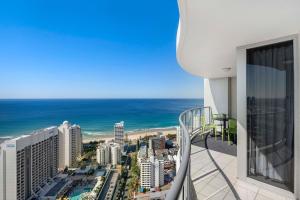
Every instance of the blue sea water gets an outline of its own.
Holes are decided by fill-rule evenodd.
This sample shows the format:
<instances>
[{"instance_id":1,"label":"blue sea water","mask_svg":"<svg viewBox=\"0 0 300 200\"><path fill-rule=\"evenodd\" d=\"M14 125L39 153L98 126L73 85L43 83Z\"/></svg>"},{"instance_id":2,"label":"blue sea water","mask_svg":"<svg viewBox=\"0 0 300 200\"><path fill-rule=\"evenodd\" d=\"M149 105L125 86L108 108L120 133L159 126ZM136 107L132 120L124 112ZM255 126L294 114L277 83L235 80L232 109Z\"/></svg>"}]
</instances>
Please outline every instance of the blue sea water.
<instances>
[{"instance_id":1,"label":"blue sea water","mask_svg":"<svg viewBox=\"0 0 300 200\"><path fill-rule=\"evenodd\" d=\"M7 136L14 136L22 134L26 134L38 129L60 124L65 120L80 125L84 134L113 134L113 126L115 122L125 121L125 131L132 131L140 129L164 127L174 126L178 125L178 117L180 113L186 109L203 105L203 99L53 99L49 100L0 100L0 137Z\"/></svg>"}]
</instances>

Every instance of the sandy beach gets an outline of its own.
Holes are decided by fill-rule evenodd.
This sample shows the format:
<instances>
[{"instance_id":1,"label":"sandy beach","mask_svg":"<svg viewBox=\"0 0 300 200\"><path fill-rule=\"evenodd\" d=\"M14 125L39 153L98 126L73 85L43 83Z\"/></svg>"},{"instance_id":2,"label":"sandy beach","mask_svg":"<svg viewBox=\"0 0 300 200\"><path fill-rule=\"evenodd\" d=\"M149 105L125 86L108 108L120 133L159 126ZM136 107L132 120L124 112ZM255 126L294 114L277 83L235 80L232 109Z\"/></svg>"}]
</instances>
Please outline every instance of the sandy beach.
<instances>
[{"instance_id":1,"label":"sandy beach","mask_svg":"<svg viewBox=\"0 0 300 200\"><path fill-rule=\"evenodd\" d=\"M147 129L129 132L129 131L124 133L128 135L128 140L135 140L141 137L143 137L149 135L154 135L158 133L159 132L163 134L164 135L172 134L176 134L177 130L176 127L169 127L167 128L159 128ZM83 134L83 143L88 143L91 141L98 141L102 140L109 141L113 139L113 135L112 134L108 135L95 135L89 135Z\"/></svg>"}]
</instances>

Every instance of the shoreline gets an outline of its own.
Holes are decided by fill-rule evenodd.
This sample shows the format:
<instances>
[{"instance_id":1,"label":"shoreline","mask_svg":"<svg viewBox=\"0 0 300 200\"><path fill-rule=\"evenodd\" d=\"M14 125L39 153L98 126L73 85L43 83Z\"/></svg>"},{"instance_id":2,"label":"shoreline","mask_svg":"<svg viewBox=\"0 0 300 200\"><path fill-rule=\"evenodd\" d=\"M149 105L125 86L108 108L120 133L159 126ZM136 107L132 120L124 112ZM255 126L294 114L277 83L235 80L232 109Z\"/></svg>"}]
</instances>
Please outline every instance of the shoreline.
<instances>
[{"instance_id":1,"label":"shoreline","mask_svg":"<svg viewBox=\"0 0 300 200\"><path fill-rule=\"evenodd\" d=\"M144 137L148 135L155 135L159 132L161 132L161 134L165 136L169 134L176 134L177 132L177 126L172 126L170 127L161 127L157 128L141 129L130 131L125 131L125 133L124 137L125 137L127 133L128 139L129 140L136 140L140 138L140 137ZM103 140L107 142L108 141L110 141L114 139L114 135L113 133L99 134L85 134L83 130L82 132L82 143L84 144L88 143L92 141L98 141ZM8 139L14 139L12 138L20 137L21 135L19 136L0 136L0 143Z\"/></svg>"},{"instance_id":2,"label":"shoreline","mask_svg":"<svg viewBox=\"0 0 300 200\"><path fill-rule=\"evenodd\" d=\"M145 137L143 136L158 134L156 133L160 132L163 134L161 135L176 134L177 132L177 128L175 127L167 127L163 128L163 127L161 128L156 128L144 129L133 131L126 131L125 134L127 134L129 140L135 140L141 137ZM92 141L98 141L102 140L109 141L115 138L113 134L94 134L92 135L82 134L82 143L88 143Z\"/></svg>"}]
</instances>

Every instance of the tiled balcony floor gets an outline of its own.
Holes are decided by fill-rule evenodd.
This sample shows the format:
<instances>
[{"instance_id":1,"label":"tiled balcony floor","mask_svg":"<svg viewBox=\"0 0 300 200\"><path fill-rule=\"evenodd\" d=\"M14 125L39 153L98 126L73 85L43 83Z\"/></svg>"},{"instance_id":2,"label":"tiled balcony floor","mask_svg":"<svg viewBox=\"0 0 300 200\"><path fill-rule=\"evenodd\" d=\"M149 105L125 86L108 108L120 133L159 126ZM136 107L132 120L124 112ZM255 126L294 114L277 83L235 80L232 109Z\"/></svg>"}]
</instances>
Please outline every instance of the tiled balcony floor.
<instances>
[{"instance_id":1,"label":"tiled balcony floor","mask_svg":"<svg viewBox=\"0 0 300 200\"><path fill-rule=\"evenodd\" d=\"M212 148L208 151L205 147L204 138L198 136L192 140L191 155L191 175L195 190L198 199L220 200L224 199L229 200L239 199L246 200L290 200L290 199L275 194L269 191L258 188L257 186L240 181L236 178L237 166L236 151L236 147L232 145L228 146L226 142L222 142L219 137L216 142L212 137L208 136L207 141L208 148ZM219 152L222 148L226 153ZM209 145L213 143L218 144L218 148L216 145ZM217 168L214 162L218 165L221 170ZM222 173L224 173L227 178L225 179ZM213 159L209 156L211 155Z\"/></svg>"}]
</instances>

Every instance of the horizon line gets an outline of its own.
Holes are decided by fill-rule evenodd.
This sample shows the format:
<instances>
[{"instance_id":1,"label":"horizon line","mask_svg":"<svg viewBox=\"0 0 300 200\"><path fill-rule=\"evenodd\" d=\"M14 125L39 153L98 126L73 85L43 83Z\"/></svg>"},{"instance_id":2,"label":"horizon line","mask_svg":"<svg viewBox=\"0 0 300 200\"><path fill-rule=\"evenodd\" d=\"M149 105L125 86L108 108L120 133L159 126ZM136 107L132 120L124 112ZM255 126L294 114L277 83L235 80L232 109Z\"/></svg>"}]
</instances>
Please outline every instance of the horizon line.
<instances>
[{"instance_id":1,"label":"horizon line","mask_svg":"<svg viewBox=\"0 0 300 200\"><path fill-rule=\"evenodd\" d=\"M191 97L183 98L165 97L159 98L153 97L141 98L135 97L131 97L133 98L0 98L0 100L120 100L125 99L123 100L129 99L127 100L133 99L131 100L138 99L157 99L175 99L173 100L179 99L177 100L184 99L203 99L203 97L198 97L200 98L195 97L189 98Z\"/></svg>"}]
</instances>

